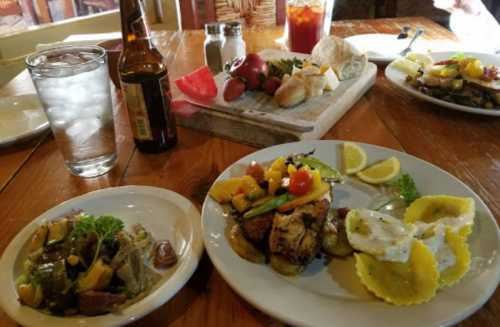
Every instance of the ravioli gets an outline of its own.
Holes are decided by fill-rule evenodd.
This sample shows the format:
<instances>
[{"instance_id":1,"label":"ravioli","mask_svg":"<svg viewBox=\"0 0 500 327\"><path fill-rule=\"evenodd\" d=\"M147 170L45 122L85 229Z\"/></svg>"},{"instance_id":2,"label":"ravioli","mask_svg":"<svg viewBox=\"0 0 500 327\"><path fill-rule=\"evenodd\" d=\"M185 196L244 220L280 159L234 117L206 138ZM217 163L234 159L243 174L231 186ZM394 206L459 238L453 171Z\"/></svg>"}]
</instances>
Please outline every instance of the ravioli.
<instances>
[{"instance_id":1,"label":"ravioli","mask_svg":"<svg viewBox=\"0 0 500 327\"><path fill-rule=\"evenodd\" d=\"M472 231L472 227L474 223L475 209L475 204L472 198L460 197L444 195L434 195L432 196L424 196L414 201L406 210L404 217L405 223L413 223L419 226L437 224L443 224L451 228L453 232L458 232L460 236L467 238Z\"/></svg>"},{"instance_id":2,"label":"ravioli","mask_svg":"<svg viewBox=\"0 0 500 327\"><path fill-rule=\"evenodd\" d=\"M355 266L357 274L366 288L380 298L390 303L397 305L410 305L423 303L429 301L435 294L439 286L439 273L437 268L438 264L429 248L418 240L414 240L412 244L410 257L408 261L403 263L399 262L394 262L380 261L370 254L360 253L355 254Z\"/></svg>"},{"instance_id":3,"label":"ravioli","mask_svg":"<svg viewBox=\"0 0 500 327\"><path fill-rule=\"evenodd\" d=\"M373 255L378 259L383 261L400 262L406 262L409 258L413 237L416 231L416 227L411 224L407 224L400 220L389 215L383 214L377 211L365 209L354 209L349 211L346 217L346 232L350 245L355 249Z\"/></svg>"},{"instance_id":4,"label":"ravioli","mask_svg":"<svg viewBox=\"0 0 500 327\"><path fill-rule=\"evenodd\" d=\"M446 242L453 252L455 257L455 264L440 272L440 277L439 279L440 287L447 287L451 286L460 280L467 272L470 268L471 256L468 245L465 239L460 235L451 231L451 229L447 228L445 234L445 238Z\"/></svg>"}]
</instances>

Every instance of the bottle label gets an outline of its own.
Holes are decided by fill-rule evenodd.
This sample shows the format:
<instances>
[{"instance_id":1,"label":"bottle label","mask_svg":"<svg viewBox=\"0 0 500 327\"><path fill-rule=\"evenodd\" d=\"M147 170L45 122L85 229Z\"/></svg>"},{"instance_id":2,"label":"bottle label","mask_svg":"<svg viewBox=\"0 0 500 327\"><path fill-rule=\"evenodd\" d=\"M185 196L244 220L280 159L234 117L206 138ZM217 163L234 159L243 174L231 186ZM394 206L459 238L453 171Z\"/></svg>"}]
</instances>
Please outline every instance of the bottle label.
<instances>
[{"instance_id":1,"label":"bottle label","mask_svg":"<svg viewBox=\"0 0 500 327\"><path fill-rule=\"evenodd\" d=\"M139 140L153 140L153 137L146 104L142 87L142 85L138 83L126 83L122 81L121 83L127 106L130 122L134 137Z\"/></svg>"}]
</instances>

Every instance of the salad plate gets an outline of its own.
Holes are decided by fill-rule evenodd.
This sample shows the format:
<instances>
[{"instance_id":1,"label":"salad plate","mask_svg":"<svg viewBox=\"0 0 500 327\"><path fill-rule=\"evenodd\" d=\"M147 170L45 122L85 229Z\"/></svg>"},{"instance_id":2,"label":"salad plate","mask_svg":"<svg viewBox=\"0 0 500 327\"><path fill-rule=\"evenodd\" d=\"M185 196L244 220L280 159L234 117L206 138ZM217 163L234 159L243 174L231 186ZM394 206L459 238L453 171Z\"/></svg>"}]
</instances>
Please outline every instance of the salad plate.
<instances>
[{"instance_id":1,"label":"salad plate","mask_svg":"<svg viewBox=\"0 0 500 327\"><path fill-rule=\"evenodd\" d=\"M439 290L429 302L410 306L396 306L379 300L364 288L356 274L353 257L338 258L334 257L328 260L316 258L301 273L292 277L279 274L268 265L253 263L242 258L234 251L229 242L229 236L233 223L224 208L208 195L202 208L202 231L206 249L217 270L235 291L257 308L289 324L308 326L445 326L452 325L464 319L482 306L494 292L500 280L500 256L497 251L500 246L500 233L495 219L483 201L466 185L445 171L413 156L393 150L368 144L359 144L365 151L371 163L391 157L399 159L402 172L411 175L422 195L443 194L473 198L476 210L474 229L468 240L471 254L471 267L461 281L451 287ZM247 166L253 161L263 164L271 162L281 156L286 157L293 154L314 152L314 157L333 167L339 167L341 160L339 149L343 142L337 141L303 141L270 147L244 157L225 170L219 177L216 182L243 175ZM378 188L348 177L344 184L335 184L333 202L334 208L374 208L380 200Z\"/></svg>"},{"instance_id":2,"label":"salad plate","mask_svg":"<svg viewBox=\"0 0 500 327\"><path fill-rule=\"evenodd\" d=\"M23 326L62 326L79 325L102 326L117 326L126 324L136 320L162 305L177 293L190 278L197 266L203 250L199 220L200 216L198 210L189 200L174 192L160 188L144 186L124 186L104 189L88 193L66 201L38 216L13 239L4 252L0 261L0 277L3 295L0 299L0 306L6 314ZM113 215L123 221L125 230L138 223L151 233L155 240L165 239L169 240L177 256L178 261L173 267L159 271L159 279L145 297L119 311L98 316L53 316L19 303L16 288L16 280L22 272L28 246L32 235L44 221L52 221L67 214L73 210L79 210L92 215Z\"/></svg>"},{"instance_id":3,"label":"salad plate","mask_svg":"<svg viewBox=\"0 0 500 327\"><path fill-rule=\"evenodd\" d=\"M385 70L385 76L393 85L407 93L419 99L430 102L449 109L483 115L494 116L500 116L500 110L496 109L488 109L477 107L464 105L443 100L423 93L406 83L406 73L398 69L392 65L388 65ZM493 65L500 68L500 57L494 55L470 52L465 52L464 55L479 59L483 65ZM457 54L457 52L433 52L428 55L436 62L447 60L451 57Z\"/></svg>"},{"instance_id":4,"label":"salad plate","mask_svg":"<svg viewBox=\"0 0 500 327\"><path fill-rule=\"evenodd\" d=\"M41 104L36 94L20 95L0 98L0 147L10 145L15 143L37 135L49 128L49 123L44 112Z\"/></svg>"}]
</instances>

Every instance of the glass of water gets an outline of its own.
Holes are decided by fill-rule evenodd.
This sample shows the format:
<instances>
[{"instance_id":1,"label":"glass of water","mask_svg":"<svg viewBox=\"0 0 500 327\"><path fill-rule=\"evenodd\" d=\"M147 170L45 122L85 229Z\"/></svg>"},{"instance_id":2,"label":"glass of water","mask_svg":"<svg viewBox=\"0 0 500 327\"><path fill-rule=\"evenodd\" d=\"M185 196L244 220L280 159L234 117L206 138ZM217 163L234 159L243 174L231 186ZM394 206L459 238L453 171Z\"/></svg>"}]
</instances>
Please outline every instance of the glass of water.
<instances>
[{"instance_id":1,"label":"glass of water","mask_svg":"<svg viewBox=\"0 0 500 327\"><path fill-rule=\"evenodd\" d=\"M105 49L97 46L63 46L37 52L27 57L26 63L52 129L53 133L68 169L75 175L83 177L93 177L104 174L114 166L116 161L116 148L111 96Z\"/></svg>"}]
</instances>

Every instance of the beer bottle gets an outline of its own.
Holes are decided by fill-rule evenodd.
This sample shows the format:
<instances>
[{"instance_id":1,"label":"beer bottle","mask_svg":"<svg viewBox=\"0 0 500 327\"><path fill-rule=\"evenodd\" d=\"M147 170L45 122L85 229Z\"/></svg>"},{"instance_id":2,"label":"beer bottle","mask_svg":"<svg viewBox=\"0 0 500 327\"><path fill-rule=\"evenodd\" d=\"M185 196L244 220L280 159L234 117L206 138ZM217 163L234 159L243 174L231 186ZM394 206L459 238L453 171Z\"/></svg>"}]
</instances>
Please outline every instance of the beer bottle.
<instances>
[{"instance_id":1,"label":"beer bottle","mask_svg":"<svg viewBox=\"0 0 500 327\"><path fill-rule=\"evenodd\" d=\"M120 7L123 42L123 49L119 63L119 70L121 86L128 110L129 117L135 143L138 149L143 152L161 152L173 147L177 142L175 118L171 110L171 102L169 90L168 72L162 56L152 43L145 16L142 0L120 0Z\"/></svg>"}]
</instances>

